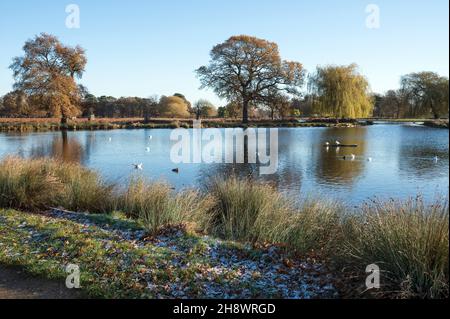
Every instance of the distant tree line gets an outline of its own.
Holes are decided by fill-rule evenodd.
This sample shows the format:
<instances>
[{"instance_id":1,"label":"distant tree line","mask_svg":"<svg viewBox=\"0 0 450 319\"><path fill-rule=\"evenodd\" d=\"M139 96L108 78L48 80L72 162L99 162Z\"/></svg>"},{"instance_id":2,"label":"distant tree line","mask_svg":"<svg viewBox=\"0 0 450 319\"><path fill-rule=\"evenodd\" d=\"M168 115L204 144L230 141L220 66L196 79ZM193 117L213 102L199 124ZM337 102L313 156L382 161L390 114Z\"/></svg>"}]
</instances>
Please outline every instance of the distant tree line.
<instances>
[{"instance_id":1,"label":"distant tree line","mask_svg":"<svg viewBox=\"0 0 450 319\"><path fill-rule=\"evenodd\" d=\"M373 97L374 101L374 116L385 118L407 118L434 117L435 119L442 118L448 118L449 114L449 79L432 72L420 72L406 75L402 77L400 89L387 91L384 95L375 94Z\"/></svg>"},{"instance_id":2,"label":"distant tree line","mask_svg":"<svg viewBox=\"0 0 450 319\"><path fill-rule=\"evenodd\" d=\"M339 66L332 65L317 67L316 71L308 76L302 64L298 62L282 60L276 43L248 36L233 36L223 43L216 45L211 52L211 59L208 65L200 67L196 72L203 88L211 88L220 97L229 102L218 108L205 99L190 103L183 94L177 93L171 96L129 97L95 96L77 81L82 78L87 61L84 49L78 46L72 47L64 45L54 36L43 33L26 42L23 48L24 55L13 59L11 66L15 81L13 90L0 98L0 117L59 117L63 123L73 117L104 117L117 118L136 117L148 119L161 117L168 118L210 118L215 117L241 119L245 123L251 118L263 118L280 119L299 116L345 118L365 118L373 116L387 118L422 117L448 117L449 79L432 72L411 73L402 77L400 89L389 91L382 95L371 93L367 79L359 73L357 65ZM302 89L307 83L307 90Z\"/></svg>"}]
</instances>

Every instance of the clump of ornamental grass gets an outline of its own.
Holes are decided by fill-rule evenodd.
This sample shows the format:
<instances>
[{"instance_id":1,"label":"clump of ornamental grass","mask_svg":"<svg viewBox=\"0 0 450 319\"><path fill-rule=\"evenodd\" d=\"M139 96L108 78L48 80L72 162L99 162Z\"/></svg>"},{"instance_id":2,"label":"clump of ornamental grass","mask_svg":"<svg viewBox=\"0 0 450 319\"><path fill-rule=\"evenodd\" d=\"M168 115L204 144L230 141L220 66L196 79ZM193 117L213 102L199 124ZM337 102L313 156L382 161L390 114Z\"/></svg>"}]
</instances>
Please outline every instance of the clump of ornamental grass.
<instances>
[{"instance_id":1,"label":"clump of ornamental grass","mask_svg":"<svg viewBox=\"0 0 450 319\"><path fill-rule=\"evenodd\" d=\"M16 157L10 157L0 161L0 207L27 210L42 210L58 206L77 211L88 211L92 213L107 213L111 208L113 187L102 182L98 174L77 164L71 164L49 159L39 159L27 160Z\"/></svg>"},{"instance_id":2,"label":"clump of ornamental grass","mask_svg":"<svg viewBox=\"0 0 450 319\"><path fill-rule=\"evenodd\" d=\"M398 293L400 297L440 298L448 297L449 271L449 211L448 200L440 201L430 205L425 204L419 196L418 198L406 201L372 202L363 206L359 214L347 218L343 226L344 239L341 253L347 263L354 262L363 270L368 265L375 264L380 267L386 287Z\"/></svg>"},{"instance_id":3,"label":"clump of ornamental grass","mask_svg":"<svg viewBox=\"0 0 450 319\"><path fill-rule=\"evenodd\" d=\"M316 250L330 247L338 235L340 227L340 214L342 210L339 205L328 201L321 201L317 199L308 199L301 202L295 202L289 199L270 184L232 177L228 179L214 179L209 185L207 191L211 194L214 204L208 213L209 217L209 226L210 232L225 239L280 244L298 252L307 253Z\"/></svg>"},{"instance_id":4,"label":"clump of ornamental grass","mask_svg":"<svg viewBox=\"0 0 450 319\"><path fill-rule=\"evenodd\" d=\"M169 226L176 226L190 222L195 223L200 217L208 204L208 199L195 190L185 190L178 193L174 193L169 184L162 182L148 183L142 179L136 179L131 181L127 189L119 200L118 209L122 211L131 217L139 219L148 232L155 235L161 228Z\"/></svg>"},{"instance_id":5,"label":"clump of ornamental grass","mask_svg":"<svg viewBox=\"0 0 450 319\"><path fill-rule=\"evenodd\" d=\"M57 205L64 198L64 189L63 184L52 169L50 162L41 160L27 161L14 157L8 157L0 162L0 207L7 208L12 208L28 210L38 210Z\"/></svg>"},{"instance_id":6,"label":"clump of ornamental grass","mask_svg":"<svg viewBox=\"0 0 450 319\"><path fill-rule=\"evenodd\" d=\"M97 173L91 170L85 168L77 164L69 163L58 163L52 162L57 176L63 184L65 189L65 195L60 205L61 206L71 210L94 213L109 213L114 210L115 200L114 185L105 183Z\"/></svg>"},{"instance_id":7,"label":"clump of ornamental grass","mask_svg":"<svg viewBox=\"0 0 450 319\"><path fill-rule=\"evenodd\" d=\"M250 241L271 239L278 232L277 228L283 220L289 216L292 207L290 202L287 200L269 184L253 182L247 179L239 179L235 177L227 179L215 179L211 181L207 187L207 192L213 197L213 205L208 212L209 218L209 223L208 227L212 233L221 237L228 239Z\"/></svg>"},{"instance_id":8,"label":"clump of ornamental grass","mask_svg":"<svg viewBox=\"0 0 450 319\"><path fill-rule=\"evenodd\" d=\"M308 253L314 251L320 251L327 256L332 254L338 244L341 237L341 223L346 208L340 203L330 200L315 198L306 198L297 205L297 207L283 223L279 234L280 240L296 251L302 253Z\"/></svg>"}]
</instances>

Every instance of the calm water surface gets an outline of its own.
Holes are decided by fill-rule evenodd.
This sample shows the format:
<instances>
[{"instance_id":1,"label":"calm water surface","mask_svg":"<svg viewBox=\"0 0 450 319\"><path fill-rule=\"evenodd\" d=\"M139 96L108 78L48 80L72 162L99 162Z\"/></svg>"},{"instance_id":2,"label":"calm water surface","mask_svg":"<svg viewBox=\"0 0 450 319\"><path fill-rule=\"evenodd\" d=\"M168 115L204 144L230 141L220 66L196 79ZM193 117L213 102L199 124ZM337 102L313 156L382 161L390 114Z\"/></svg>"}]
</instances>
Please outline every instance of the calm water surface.
<instances>
[{"instance_id":1,"label":"calm water surface","mask_svg":"<svg viewBox=\"0 0 450 319\"><path fill-rule=\"evenodd\" d=\"M279 189L300 197L306 195L320 195L332 198L343 199L352 204L357 204L374 197L383 198L405 198L421 194L430 201L437 196L448 196L449 178L449 131L412 125L385 125L381 124L367 127L349 128L287 128L279 129L279 166L276 174L260 176L257 164L173 164L170 159L170 149L175 142L170 141L170 130L130 130L32 133L28 134L8 134L0 133L0 158L9 155L17 155L25 157L54 157L68 161L81 163L100 172L109 182L124 183L132 176L141 175L154 180L166 180L178 189L186 187L200 187L212 176L229 176L233 174L249 176L274 183ZM325 149L322 144L336 140L349 144L359 144L358 149ZM140 171L133 170L132 163L143 163L144 169ZM346 161L341 158L352 153L357 156L355 161ZM171 171L175 168L179 168L178 175ZM434 156L440 158L436 163ZM150 153L145 149L150 146Z\"/></svg>"}]
</instances>

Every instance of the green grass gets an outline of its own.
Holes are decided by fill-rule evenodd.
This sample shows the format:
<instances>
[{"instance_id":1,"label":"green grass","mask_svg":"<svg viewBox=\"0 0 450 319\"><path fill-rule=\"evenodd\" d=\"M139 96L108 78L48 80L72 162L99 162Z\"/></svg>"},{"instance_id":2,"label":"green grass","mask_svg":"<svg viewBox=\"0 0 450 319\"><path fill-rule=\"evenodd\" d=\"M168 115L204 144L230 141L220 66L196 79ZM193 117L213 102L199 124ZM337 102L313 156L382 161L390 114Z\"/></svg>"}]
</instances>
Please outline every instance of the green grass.
<instances>
[{"instance_id":1,"label":"green grass","mask_svg":"<svg viewBox=\"0 0 450 319\"><path fill-rule=\"evenodd\" d=\"M159 247L150 241L141 245L123 238L119 234L103 229L110 226L111 220L100 220L94 216L85 216L93 223L88 226L69 220L53 218L10 210L0 210L0 263L11 266L20 266L29 273L64 282L67 275L64 268L69 264L80 265L80 279L82 291L89 297L98 298L174 298L176 293L182 293L182 296L193 298L205 298L209 293L202 287L209 282L208 276L201 277L216 261L208 259L204 249L215 241L187 233L173 238L172 244L179 249L174 250L169 247ZM227 269L222 278L215 279L224 282L224 288L227 284L237 290L245 289L247 284L240 283L238 269ZM235 244L227 243L227 249L231 252L247 254L246 250ZM130 221L124 220L116 225L117 229L128 230ZM179 289L168 289L176 283ZM148 289L149 283L153 288Z\"/></svg>"},{"instance_id":2,"label":"green grass","mask_svg":"<svg viewBox=\"0 0 450 319\"><path fill-rule=\"evenodd\" d=\"M151 234L156 234L170 225L228 240L259 245L272 244L282 246L289 254L304 256L314 256L327 261L339 268L357 272L364 279L364 269L370 264L377 264L383 272L383 291L392 293L398 297L439 298L448 297L449 223L449 209L447 200L439 200L432 204L425 204L422 200L374 202L350 210L344 203L332 202L319 198L294 201L281 194L269 184L235 178L212 180L203 192L188 190L173 192L169 185L162 183L150 183L143 180L134 180L124 189L104 183L96 173L77 165L47 160L25 160L17 158L8 158L0 162L0 208L37 211L45 210L51 207L63 207L70 210L97 213L110 213L117 211L137 221Z\"/></svg>"}]
</instances>

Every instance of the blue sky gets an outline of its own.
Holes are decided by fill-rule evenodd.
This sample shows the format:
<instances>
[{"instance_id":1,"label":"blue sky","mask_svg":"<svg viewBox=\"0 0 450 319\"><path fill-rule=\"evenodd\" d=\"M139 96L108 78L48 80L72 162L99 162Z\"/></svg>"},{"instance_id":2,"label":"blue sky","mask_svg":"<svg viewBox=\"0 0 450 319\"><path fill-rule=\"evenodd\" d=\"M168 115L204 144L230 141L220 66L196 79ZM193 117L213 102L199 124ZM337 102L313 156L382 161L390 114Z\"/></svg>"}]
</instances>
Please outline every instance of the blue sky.
<instances>
[{"instance_id":1,"label":"blue sky","mask_svg":"<svg viewBox=\"0 0 450 319\"><path fill-rule=\"evenodd\" d=\"M21 55L21 48L26 40L41 32L51 33L59 37L62 42L72 45L78 44L86 49L89 62L82 82L94 95L133 96L168 95L178 92L185 94L191 102L204 97L220 105L213 92L198 89L200 84L194 73L195 69L208 62L210 49L216 44L224 41L232 35L247 34L278 42L282 58L302 62L308 71L313 71L317 65L358 63L361 73L367 76L373 91L379 92L398 87L400 76L407 73L424 70L437 72L448 77L449 63L449 5L447 0L314 0L127 0L40 0L1 0L0 5L0 95L10 91L13 81L11 72L8 68L13 56ZM68 29L65 25L66 16L65 7L72 2L80 7L80 29ZM380 29L370 29L366 27L366 6L373 3L380 7Z\"/></svg>"}]
</instances>

